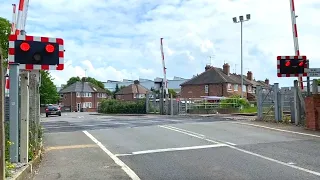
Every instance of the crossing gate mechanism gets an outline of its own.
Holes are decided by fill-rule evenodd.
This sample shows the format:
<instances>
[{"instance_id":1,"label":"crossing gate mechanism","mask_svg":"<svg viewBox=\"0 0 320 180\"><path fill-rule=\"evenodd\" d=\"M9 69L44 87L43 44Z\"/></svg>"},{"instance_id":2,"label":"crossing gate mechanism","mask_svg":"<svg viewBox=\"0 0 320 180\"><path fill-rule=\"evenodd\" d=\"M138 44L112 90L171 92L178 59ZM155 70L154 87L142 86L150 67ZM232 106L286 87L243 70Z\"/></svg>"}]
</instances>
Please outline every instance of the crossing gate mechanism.
<instances>
[{"instance_id":1,"label":"crossing gate mechanism","mask_svg":"<svg viewBox=\"0 0 320 180\"><path fill-rule=\"evenodd\" d=\"M41 37L22 35L9 35L9 56L8 58L9 64L15 63L19 63L19 70L64 70L64 43L63 39L59 38Z\"/></svg>"}]
</instances>

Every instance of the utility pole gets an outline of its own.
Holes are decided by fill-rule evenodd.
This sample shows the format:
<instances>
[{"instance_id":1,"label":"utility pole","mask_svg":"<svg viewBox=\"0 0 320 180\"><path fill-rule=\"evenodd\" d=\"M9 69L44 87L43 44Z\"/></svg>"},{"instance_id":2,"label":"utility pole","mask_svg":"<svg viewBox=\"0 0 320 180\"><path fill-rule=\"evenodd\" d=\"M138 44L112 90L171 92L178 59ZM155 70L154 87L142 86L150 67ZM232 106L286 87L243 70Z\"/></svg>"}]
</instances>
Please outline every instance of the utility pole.
<instances>
[{"instance_id":1,"label":"utility pole","mask_svg":"<svg viewBox=\"0 0 320 180\"><path fill-rule=\"evenodd\" d=\"M4 180L5 178L5 136L4 117L4 75L3 70L4 72L3 63L4 63L1 49L0 47L0 86L0 95L1 93L0 102L0 124L0 146L1 149L0 154L0 180Z\"/></svg>"},{"instance_id":2,"label":"utility pole","mask_svg":"<svg viewBox=\"0 0 320 180\"><path fill-rule=\"evenodd\" d=\"M241 43L241 98L243 98L243 88L244 90L243 85L243 22L248 21L250 20L251 16L252 15L248 14L246 16L246 21L243 16L239 16L239 20L238 22L237 17L233 17L233 22L236 23L240 23L241 27L241 41L240 39Z\"/></svg>"}]
</instances>

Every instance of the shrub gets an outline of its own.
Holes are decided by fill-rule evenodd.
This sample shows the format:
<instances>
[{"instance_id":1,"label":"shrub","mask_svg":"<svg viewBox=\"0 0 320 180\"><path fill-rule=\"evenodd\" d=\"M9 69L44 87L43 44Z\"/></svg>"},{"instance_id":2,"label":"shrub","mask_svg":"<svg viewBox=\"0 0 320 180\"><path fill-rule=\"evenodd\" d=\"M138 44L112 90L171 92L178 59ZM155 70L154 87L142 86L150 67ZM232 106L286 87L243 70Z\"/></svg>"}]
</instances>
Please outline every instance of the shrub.
<instances>
[{"instance_id":1,"label":"shrub","mask_svg":"<svg viewBox=\"0 0 320 180\"><path fill-rule=\"evenodd\" d=\"M247 99L243 99L239 96L238 95L234 95L234 96L229 97L231 98L221 100L221 107L226 107L224 108L230 107L234 107L238 108L242 106L244 108L246 108L250 106L250 104Z\"/></svg>"},{"instance_id":2,"label":"shrub","mask_svg":"<svg viewBox=\"0 0 320 180\"><path fill-rule=\"evenodd\" d=\"M101 101L98 111L99 113L112 114L145 114L146 112L146 105L145 100L131 101L121 101L113 99L109 99Z\"/></svg>"}]
</instances>

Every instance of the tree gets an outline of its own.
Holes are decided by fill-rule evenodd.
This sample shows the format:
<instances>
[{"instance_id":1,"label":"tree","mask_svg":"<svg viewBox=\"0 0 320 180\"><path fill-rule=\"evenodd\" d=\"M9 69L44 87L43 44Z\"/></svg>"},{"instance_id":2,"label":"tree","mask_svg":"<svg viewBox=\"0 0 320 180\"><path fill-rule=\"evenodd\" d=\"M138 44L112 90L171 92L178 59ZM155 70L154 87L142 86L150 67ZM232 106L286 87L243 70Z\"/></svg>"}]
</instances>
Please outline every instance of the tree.
<instances>
[{"instance_id":1,"label":"tree","mask_svg":"<svg viewBox=\"0 0 320 180\"><path fill-rule=\"evenodd\" d=\"M58 102L59 98L59 93L58 95L57 89L53 82L53 78L51 76L48 71L40 71L41 75L41 79L40 94L40 103L43 104L54 104Z\"/></svg>"},{"instance_id":2,"label":"tree","mask_svg":"<svg viewBox=\"0 0 320 180\"><path fill-rule=\"evenodd\" d=\"M8 56L8 45L9 47L8 42L9 36L11 32L11 25L9 21L7 19L0 17L0 48L2 49L3 57L6 60Z\"/></svg>"},{"instance_id":3,"label":"tree","mask_svg":"<svg viewBox=\"0 0 320 180\"><path fill-rule=\"evenodd\" d=\"M64 86L66 87L70 85L75 83L76 82L81 81L81 80L79 76L75 77L72 77L68 80L66 85Z\"/></svg>"},{"instance_id":4,"label":"tree","mask_svg":"<svg viewBox=\"0 0 320 180\"><path fill-rule=\"evenodd\" d=\"M178 97L177 96L177 93L172 89L168 89L169 97L171 96L170 94L172 94L173 99L174 98Z\"/></svg>"}]
</instances>

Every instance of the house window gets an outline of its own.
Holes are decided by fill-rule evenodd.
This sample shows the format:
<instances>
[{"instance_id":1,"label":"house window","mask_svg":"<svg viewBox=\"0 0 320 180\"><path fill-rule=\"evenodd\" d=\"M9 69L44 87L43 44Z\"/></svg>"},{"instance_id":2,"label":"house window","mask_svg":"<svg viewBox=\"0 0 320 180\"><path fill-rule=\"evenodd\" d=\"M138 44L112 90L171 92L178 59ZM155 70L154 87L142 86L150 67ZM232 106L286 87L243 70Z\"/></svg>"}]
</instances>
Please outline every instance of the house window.
<instances>
[{"instance_id":1,"label":"house window","mask_svg":"<svg viewBox=\"0 0 320 180\"><path fill-rule=\"evenodd\" d=\"M97 102L97 109L99 107L100 103L101 102Z\"/></svg>"},{"instance_id":2,"label":"house window","mask_svg":"<svg viewBox=\"0 0 320 180\"><path fill-rule=\"evenodd\" d=\"M97 93L97 97L100 98L106 98L106 93Z\"/></svg>"},{"instance_id":3,"label":"house window","mask_svg":"<svg viewBox=\"0 0 320 180\"><path fill-rule=\"evenodd\" d=\"M90 102L84 102L83 104L83 108L92 108L92 103Z\"/></svg>"},{"instance_id":4,"label":"house window","mask_svg":"<svg viewBox=\"0 0 320 180\"><path fill-rule=\"evenodd\" d=\"M205 85L205 93L208 93L208 85Z\"/></svg>"},{"instance_id":5,"label":"house window","mask_svg":"<svg viewBox=\"0 0 320 180\"><path fill-rule=\"evenodd\" d=\"M232 87L230 83L227 84L227 89L228 91L232 91Z\"/></svg>"},{"instance_id":6,"label":"house window","mask_svg":"<svg viewBox=\"0 0 320 180\"><path fill-rule=\"evenodd\" d=\"M90 93L82 93L82 97L92 97L92 94Z\"/></svg>"},{"instance_id":7,"label":"house window","mask_svg":"<svg viewBox=\"0 0 320 180\"><path fill-rule=\"evenodd\" d=\"M78 91L76 94L77 97L80 97L81 95Z\"/></svg>"},{"instance_id":8,"label":"house window","mask_svg":"<svg viewBox=\"0 0 320 180\"><path fill-rule=\"evenodd\" d=\"M242 88L243 92L246 92L246 86L244 84Z\"/></svg>"},{"instance_id":9,"label":"house window","mask_svg":"<svg viewBox=\"0 0 320 180\"><path fill-rule=\"evenodd\" d=\"M238 91L238 84L234 84L234 91Z\"/></svg>"},{"instance_id":10,"label":"house window","mask_svg":"<svg viewBox=\"0 0 320 180\"><path fill-rule=\"evenodd\" d=\"M63 98L64 96L64 94L60 94L60 98Z\"/></svg>"},{"instance_id":11,"label":"house window","mask_svg":"<svg viewBox=\"0 0 320 180\"><path fill-rule=\"evenodd\" d=\"M250 85L246 86L248 87L248 92L252 92L252 87Z\"/></svg>"}]
</instances>

